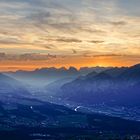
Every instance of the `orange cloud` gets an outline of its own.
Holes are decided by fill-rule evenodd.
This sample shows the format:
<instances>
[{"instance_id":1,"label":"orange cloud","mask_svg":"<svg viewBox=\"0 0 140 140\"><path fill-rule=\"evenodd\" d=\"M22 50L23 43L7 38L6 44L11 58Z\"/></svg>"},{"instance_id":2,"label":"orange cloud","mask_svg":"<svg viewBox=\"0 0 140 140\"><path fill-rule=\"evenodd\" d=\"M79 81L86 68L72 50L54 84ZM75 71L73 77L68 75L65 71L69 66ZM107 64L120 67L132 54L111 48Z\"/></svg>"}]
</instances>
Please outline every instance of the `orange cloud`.
<instances>
[{"instance_id":1,"label":"orange cloud","mask_svg":"<svg viewBox=\"0 0 140 140\"><path fill-rule=\"evenodd\" d=\"M119 66L117 67L124 66L129 66L133 65L137 63L140 63L140 57L138 56L112 56L114 55L106 56L105 55L103 56L86 57L82 56L60 56L56 59L42 60L33 60L23 61L25 60L20 61L8 60L4 61L0 61L1 72L2 71L15 71L20 69L21 70L32 70L37 68L48 67L63 67L61 66L67 67L67 68L71 66L75 66L77 68L88 66L88 67L101 66L107 67L108 66Z\"/></svg>"}]
</instances>

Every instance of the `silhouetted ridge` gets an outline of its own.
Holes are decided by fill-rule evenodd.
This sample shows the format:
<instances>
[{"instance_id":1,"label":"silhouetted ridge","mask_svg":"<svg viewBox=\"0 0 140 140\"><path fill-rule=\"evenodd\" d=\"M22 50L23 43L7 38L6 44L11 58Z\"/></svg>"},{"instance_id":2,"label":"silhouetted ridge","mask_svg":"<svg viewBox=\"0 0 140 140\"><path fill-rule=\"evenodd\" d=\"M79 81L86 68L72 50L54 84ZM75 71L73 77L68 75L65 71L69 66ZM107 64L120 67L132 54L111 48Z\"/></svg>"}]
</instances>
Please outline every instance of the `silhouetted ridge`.
<instances>
[{"instance_id":1,"label":"silhouetted ridge","mask_svg":"<svg viewBox=\"0 0 140 140\"><path fill-rule=\"evenodd\" d=\"M74 67L70 67L68 70L68 71L73 72L78 72L78 70Z\"/></svg>"},{"instance_id":2,"label":"silhouetted ridge","mask_svg":"<svg viewBox=\"0 0 140 140\"><path fill-rule=\"evenodd\" d=\"M22 83L6 75L0 73L0 94L5 94L5 96L12 95L10 96L17 95L21 96L28 95L29 95L29 93L25 87L24 87Z\"/></svg>"},{"instance_id":3,"label":"silhouetted ridge","mask_svg":"<svg viewBox=\"0 0 140 140\"><path fill-rule=\"evenodd\" d=\"M98 73L94 71L91 73L87 74L86 78L87 77L88 78L92 78L98 74Z\"/></svg>"},{"instance_id":4,"label":"silhouetted ridge","mask_svg":"<svg viewBox=\"0 0 140 140\"><path fill-rule=\"evenodd\" d=\"M111 79L112 77L104 72L100 73L94 77L94 80L102 80Z\"/></svg>"},{"instance_id":5,"label":"silhouetted ridge","mask_svg":"<svg viewBox=\"0 0 140 140\"><path fill-rule=\"evenodd\" d=\"M127 69L122 73L120 77L124 80L140 80L140 64L136 64L138 65L135 65Z\"/></svg>"},{"instance_id":6,"label":"silhouetted ridge","mask_svg":"<svg viewBox=\"0 0 140 140\"><path fill-rule=\"evenodd\" d=\"M124 67L120 68L112 68L108 70L103 71L105 72L97 73L93 72L81 78L75 80L69 83L65 84L61 87L62 91L60 94L63 97L69 100L82 103L91 104L95 104L97 103L102 104L102 103L114 105L132 105L130 106L136 105L140 105L140 64L138 64L131 67L125 68Z\"/></svg>"}]
</instances>

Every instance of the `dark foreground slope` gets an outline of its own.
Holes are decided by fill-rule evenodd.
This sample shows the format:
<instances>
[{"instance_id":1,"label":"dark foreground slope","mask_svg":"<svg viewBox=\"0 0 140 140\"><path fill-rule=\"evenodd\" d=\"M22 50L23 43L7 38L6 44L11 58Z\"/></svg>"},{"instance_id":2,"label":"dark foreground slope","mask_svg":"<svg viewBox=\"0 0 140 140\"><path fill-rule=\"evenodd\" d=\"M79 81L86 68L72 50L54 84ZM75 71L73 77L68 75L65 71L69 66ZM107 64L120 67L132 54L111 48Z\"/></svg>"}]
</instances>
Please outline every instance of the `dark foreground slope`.
<instances>
[{"instance_id":1,"label":"dark foreground slope","mask_svg":"<svg viewBox=\"0 0 140 140\"><path fill-rule=\"evenodd\" d=\"M28 140L37 139L46 140L44 139L62 140L82 138L88 138L92 140L93 138L108 139L111 137L124 137L128 135L129 137L134 135L138 136L140 131L140 122L131 121L125 120L119 118L96 114L89 114L77 112L71 110L65 107L45 102L42 102L34 99L20 98L18 102L14 101L10 102L0 102L0 138L3 140Z\"/></svg>"}]
</instances>

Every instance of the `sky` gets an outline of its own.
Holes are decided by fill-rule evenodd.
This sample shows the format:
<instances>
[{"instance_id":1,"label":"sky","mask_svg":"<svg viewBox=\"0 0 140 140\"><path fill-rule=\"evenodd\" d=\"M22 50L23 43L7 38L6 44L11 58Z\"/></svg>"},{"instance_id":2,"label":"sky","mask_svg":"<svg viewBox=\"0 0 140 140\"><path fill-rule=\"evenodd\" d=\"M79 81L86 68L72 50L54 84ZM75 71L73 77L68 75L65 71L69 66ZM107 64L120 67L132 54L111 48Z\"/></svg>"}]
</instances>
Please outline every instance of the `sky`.
<instances>
[{"instance_id":1,"label":"sky","mask_svg":"<svg viewBox=\"0 0 140 140\"><path fill-rule=\"evenodd\" d=\"M27 70L44 67L59 67L66 66L64 67L74 66L78 68L86 66L92 67L93 66L130 66L140 62L140 9L139 11L140 4L140 0L0 0L0 70L5 71L16 70L20 69Z\"/></svg>"}]
</instances>

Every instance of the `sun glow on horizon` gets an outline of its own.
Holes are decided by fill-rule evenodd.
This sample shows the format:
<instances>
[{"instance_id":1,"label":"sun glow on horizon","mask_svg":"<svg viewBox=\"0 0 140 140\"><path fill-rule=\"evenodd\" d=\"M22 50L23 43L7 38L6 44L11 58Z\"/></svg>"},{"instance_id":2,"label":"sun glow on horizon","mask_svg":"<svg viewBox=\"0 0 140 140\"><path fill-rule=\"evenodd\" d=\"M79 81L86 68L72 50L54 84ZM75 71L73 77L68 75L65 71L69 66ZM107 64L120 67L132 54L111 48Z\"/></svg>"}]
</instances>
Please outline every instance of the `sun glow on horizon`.
<instances>
[{"instance_id":1,"label":"sun glow on horizon","mask_svg":"<svg viewBox=\"0 0 140 140\"><path fill-rule=\"evenodd\" d=\"M134 62L136 61L136 59L140 61L140 58L135 58L122 57L118 56L114 57L108 56L109 57L101 56L103 57L99 56L101 57L92 57L94 58L86 57L80 57L73 58L75 57L69 57L49 60L43 61L45 60L35 60L15 61L7 60L6 62L4 61L0 61L1 72L2 71L11 71L24 70L31 71L37 69L39 69L47 67L54 67L59 68L63 67L68 68L72 66L78 69L79 69L82 67L97 67L95 66L104 67L126 67L131 66L138 63Z\"/></svg>"}]
</instances>

